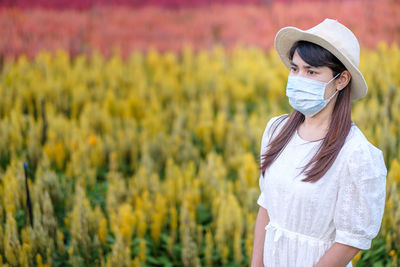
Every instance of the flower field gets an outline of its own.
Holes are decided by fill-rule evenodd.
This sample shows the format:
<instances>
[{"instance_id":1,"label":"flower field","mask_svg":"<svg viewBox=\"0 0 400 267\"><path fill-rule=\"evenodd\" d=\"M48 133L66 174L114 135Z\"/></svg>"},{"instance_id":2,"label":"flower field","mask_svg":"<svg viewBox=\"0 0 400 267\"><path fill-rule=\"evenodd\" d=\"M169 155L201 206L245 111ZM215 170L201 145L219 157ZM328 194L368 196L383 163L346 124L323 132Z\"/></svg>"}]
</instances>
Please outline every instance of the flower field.
<instances>
[{"instance_id":1,"label":"flower field","mask_svg":"<svg viewBox=\"0 0 400 267\"><path fill-rule=\"evenodd\" d=\"M288 73L274 51L266 52L260 49L237 46L229 52L219 45L198 53L188 46L180 54L172 52L162 53L150 49L147 53L135 52L124 60L118 53L107 57L97 52L72 57L65 49L54 53L41 51L32 60L25 56L4 62L0 78L0 245L0 262L11 266L249 266L259 194L258 171L261 136L269 117L290 111L284 91ZM381 229L370 250L360 252L353 261L358 266L398 266L400 246L400 112L400 50L398 46L381 43L373 50L362 50L361 67L369 85L368 96L352 105L353 120L372 143L383 150L388 171L386 207ZM24 161L27 165L25 183ZM27 199L27 187L29 191L29 205Z\"/></svg>"}]
</instances>

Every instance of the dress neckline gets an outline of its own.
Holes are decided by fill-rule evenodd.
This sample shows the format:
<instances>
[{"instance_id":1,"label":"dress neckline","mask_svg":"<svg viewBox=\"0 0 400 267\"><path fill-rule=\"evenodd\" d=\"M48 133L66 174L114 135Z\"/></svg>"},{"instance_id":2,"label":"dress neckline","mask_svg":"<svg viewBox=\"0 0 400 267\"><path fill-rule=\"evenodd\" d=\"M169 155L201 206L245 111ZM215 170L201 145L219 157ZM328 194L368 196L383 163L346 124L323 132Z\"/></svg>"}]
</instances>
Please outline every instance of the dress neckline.
<instances>
[{"instance_id":1,"label":"dress neckline","mask_svg":"<svg viewBox=\"0 0 400 267\"><path fill-rule=\"evenodd\" d=\"M305 144L319 144L324 140L322 139L321 139L313 141L306 140L301 137L298 133L298 129L296 129L295 132L295 138L300 142L298 143Z\"/></svg>"},{"instance_id":2,"label":"dress neckline","mask_svg":"<svg viewBox=\"0 0 400 267\"><path fill-rule=\"evenodd\" d=\"M295 135L296 143L305 144L318 144L322 143L323 139L321 139L313 141L306 140L301 137L298 133L298 129L296 128L294 135ZM352 129L352 128L356 126L356 125L352 120L351 125L350 132Z\"/></svg>"}]
</instances>

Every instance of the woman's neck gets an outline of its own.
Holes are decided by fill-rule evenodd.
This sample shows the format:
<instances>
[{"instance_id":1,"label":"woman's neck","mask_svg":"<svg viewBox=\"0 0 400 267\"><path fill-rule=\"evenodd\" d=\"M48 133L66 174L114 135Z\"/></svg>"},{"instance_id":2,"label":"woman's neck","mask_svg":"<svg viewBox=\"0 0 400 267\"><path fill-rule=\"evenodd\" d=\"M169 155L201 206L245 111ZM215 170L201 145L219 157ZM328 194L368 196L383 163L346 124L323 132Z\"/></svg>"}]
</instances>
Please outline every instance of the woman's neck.
<instances>
[{"instance_id":1,"label":"woman's neck","mask_svg":"<svg viewBox=\"0 0 400 267\"><path fill-rule=\"evenodd\" d=\"M325 114L321 112L321 113L318 114L312 117L308 117L308 116L305 117L305 121L303 123L303 127L312 129L317 130L328 130L330 124L331 118L331 114Z\"/></svg>"},{"instance_id":2,"label":"woman's neck","mask_svg":"<svg viewBox=\"0 0 400 267\"><path fill-rule=\"evenodd\" d=\"M330 124L332 116L333 109L336 99L332 99L332 101L322 110L317 114L315 116L311 117L306 116L304 121L299 127L298 132L301 137L306 140L313 141L318 140L324 138L329 129Z\"/></svg>"}]
</instances>

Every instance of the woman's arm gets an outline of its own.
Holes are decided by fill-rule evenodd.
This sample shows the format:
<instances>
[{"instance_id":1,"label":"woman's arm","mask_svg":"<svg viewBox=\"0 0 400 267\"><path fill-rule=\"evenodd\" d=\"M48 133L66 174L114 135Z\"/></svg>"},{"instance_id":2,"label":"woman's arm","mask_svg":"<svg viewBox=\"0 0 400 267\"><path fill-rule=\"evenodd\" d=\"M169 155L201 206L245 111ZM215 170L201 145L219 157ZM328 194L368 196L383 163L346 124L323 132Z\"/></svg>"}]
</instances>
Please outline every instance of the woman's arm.
<instances>
[{"instance_id":1,"label":"woman's arm","mask_svg":"<svg viewBox=\"0 0 400 267\"><path fill-rule=\"evenodd\" d=\"M326 252L321 258L319 261L314 267L345 267L360 250L361 249L351 246L350 246L336 242L326 251Z\"/></svg>"},{"instance_id":2,"label":"woman's arm","mask_svg":"<svg viewBox=\"0 0 400 267\"><path fill-rule=\"evenodd\" d=\"M270 219L268 213L266 209L260 206L259 209L256 221L253 245L253 251L252 256L251 267L263 267L263 253L264 249L265 231L265 226L269 223Z\"/></svg>"}]
</instances>

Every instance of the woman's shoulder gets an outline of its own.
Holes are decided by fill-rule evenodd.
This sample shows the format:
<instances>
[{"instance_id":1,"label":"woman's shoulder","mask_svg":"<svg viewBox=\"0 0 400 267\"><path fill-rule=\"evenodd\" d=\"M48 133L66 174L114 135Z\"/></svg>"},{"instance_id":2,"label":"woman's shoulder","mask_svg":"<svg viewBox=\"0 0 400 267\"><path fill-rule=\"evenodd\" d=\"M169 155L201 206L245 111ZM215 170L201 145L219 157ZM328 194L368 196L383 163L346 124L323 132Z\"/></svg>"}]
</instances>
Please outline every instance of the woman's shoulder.
<instances>
[{"instance_id":1,"label":"woman's shoulder","mask_svg":"<svg viewBox=\"0 0 400 267\"><path fill-rule=\"evenodd\" d=\"M344 148L351 151L346 151L348 152L353 151L359 149L370 150L376 153L382 153L382 151L371 143L364 134L358 126L357 126L353 121L349 132L344 144Z\"/></svg>"},{"instance_id":2,"label":"woman's shoulder","mask_svg":"<svg viewBox=\"0 0 400 267\"><path fill-rule=\"evenodd\" d=\"M272 135L276 136L277 133L285 123L289 116L289 114L283 114L281 115L271 117L268 121L267 121L263 136L263 140L264 139L266 138L271 139Z\"/></svg>"},{"instance_id":3,"label":"woman's shoulder","mask_svg":"<svg viewBox=\"0 0 400 267\"><path fill-rule=\"evenodd\" d=\"M366 137L358 126L353 122L349 133L342 148L342 153L346 163L350 169L361 169L364 171L370 170L376 174L378 172L382 174L386 174L387 170L384 161L383 152L377 147L372 144Z\"/></svg>"}]
</instances>

